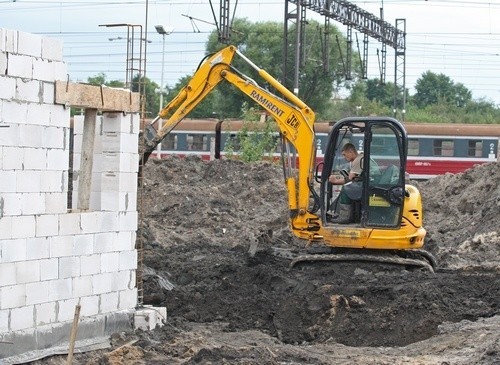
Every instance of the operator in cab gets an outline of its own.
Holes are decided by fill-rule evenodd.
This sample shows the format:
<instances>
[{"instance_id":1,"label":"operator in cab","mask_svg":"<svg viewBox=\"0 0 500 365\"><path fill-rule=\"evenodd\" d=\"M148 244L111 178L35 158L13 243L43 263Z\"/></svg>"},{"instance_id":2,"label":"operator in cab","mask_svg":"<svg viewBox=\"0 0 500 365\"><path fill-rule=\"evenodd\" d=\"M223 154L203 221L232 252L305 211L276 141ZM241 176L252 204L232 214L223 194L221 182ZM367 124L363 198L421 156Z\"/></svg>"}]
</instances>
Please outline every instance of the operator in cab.
<instances>
[{"instance_id":1,"label":"operator in cab","mask_svg":"<svg viewBox=\"0 0 500 365\"><path fill-rule=\"evenodd\" d=\"M347 176L340 174L334 173L329 176L329 183L336 185L344 185L339 195L332 205L333 214L330 221L333 223L346 224L354 222L353 200L356 200L359 191L359 198L360 200L361 188L361 184L356 182L358 179L362 172L362 163L363 153L357 151L356 147L351 143L346 143L342 148L342 154L346 161L350 163L350 169ZM351 184L355 181L357 186L349 186L348 192L346 192L346 186Z\"/></svg>"}]
</instances>

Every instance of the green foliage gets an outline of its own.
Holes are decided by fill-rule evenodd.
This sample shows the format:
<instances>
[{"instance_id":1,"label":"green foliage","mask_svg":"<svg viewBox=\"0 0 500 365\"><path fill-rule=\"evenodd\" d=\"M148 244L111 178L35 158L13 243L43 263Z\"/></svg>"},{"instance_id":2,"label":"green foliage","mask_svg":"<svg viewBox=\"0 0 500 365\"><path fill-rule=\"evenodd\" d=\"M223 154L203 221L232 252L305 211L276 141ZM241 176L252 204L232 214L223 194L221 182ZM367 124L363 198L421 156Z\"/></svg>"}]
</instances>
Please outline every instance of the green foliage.
<instances>
[{"instance_id":1,"label":"green foliage","mask_svg":"<svg viewBox=\"0 0 500 365\"><path fill-rule=\"evenodd\" d=\"M472 98L472 93L461 83L455 83L447 76L443 74L436 74L430 71L426 71L417 81L415 87L417 92L412 99L419 108L424 108L429 105L443 103L445 103L459 107L464 107Z\"/></svg>"},{"instance_id":2,"label":"green foliage","mask_svg":"<svg viewBox=\"0 0 500 365\"><path fill-rule=\"evenodd\" d=\"M260 115L254 108L250 107L245 103L243 106L243 113L244 119L242 127L237 134L235 139L231 140L226 145L225 150L227 158L236 158L235 152L239 152L238 158L245 162L253 162L260 161L265 158L271 159L277 147L277 140L276 136L277 132L276 123L266 118L265 122L261 122L259 117Z\"/></svg>"},{"instance_id":3,"label":"green foliage","mask_svg":"<svg viewBox=\"0 0 500 365\"><path fill-rule=\"evenodd\" d=\"M343 80L343 72L340 54L337 50L336 37L339 37L343 48L346 43L345 38L334 25L329 29L330 39L329 52L325 56L322 38L324 31L318 22L312 20L307 23L305 33L306 41L305 62L300 71L299 78L299 97L314 110L317 115L328 112L327 105L335 89L340 88ZM245 19L235 19L233 23L233 30L231 44L237 46L253 63L267 72L286 86L289 90L293 90L293 65L287 65L288 77L283 82L283 23L269 22L252 23ZM232 86L223 84L219 86L221 102L216 103L217 113L230 117L241 117L241 106L248 98L243 94L235 91ZM233 65L238 70L261 83L260 78L255 70L236 56ZM218 35L215 30L209 37L207 48L208 53L215 52L226 46L218 43ZM290 32L290 44L295 45L293 28ZM331 65L330 69L326 68L327 64ZM291 55L295 52L292 48Z\"/></svg>"},{"instance_id":4,"label":"green foliage","mask_svg":"<svg viewBox=\"0 0 500 365\"><path fill-rule=\"evenodd\" d=\"M145 101L144 110L146 118L152 118L158 115L159 109L159 96L156 91L159 90L159 85L155 82L146 77L140 78L138 73L133 79L131 88L133 92L140 92Z\"/></svg>"}]
</instances>

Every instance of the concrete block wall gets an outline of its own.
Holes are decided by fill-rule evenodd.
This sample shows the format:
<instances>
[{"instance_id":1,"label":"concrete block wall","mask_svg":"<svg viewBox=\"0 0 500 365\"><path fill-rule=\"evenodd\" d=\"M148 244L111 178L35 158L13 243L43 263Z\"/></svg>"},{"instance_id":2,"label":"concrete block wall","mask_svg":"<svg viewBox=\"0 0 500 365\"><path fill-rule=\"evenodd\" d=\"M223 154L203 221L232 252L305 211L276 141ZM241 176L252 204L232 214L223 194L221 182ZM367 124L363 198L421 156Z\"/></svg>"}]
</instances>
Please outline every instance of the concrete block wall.
<instances>
[{"instance_id":1,"label":"concrete block wall","mask_svg":"<svg viewBox=\"0 0 500 365\"><path fill-rule=\"evenodd\" d=\"M99 136L97 140L93 203L89 211L73 211L68 206L70 126L69 108L54 104L55 80L66 80L66 65L62 59L63 47L60 41L12 30L0 29L0 364L19 363L23 357L61 344L68 340L76 305L81 304L81 320L78 341L106 335L110 329L128 328L137 303L136 277L137 253L135 249L137 215L136 211L139 119L137 115L107 114L100 119Z\"/></svg>"}]
</instances>

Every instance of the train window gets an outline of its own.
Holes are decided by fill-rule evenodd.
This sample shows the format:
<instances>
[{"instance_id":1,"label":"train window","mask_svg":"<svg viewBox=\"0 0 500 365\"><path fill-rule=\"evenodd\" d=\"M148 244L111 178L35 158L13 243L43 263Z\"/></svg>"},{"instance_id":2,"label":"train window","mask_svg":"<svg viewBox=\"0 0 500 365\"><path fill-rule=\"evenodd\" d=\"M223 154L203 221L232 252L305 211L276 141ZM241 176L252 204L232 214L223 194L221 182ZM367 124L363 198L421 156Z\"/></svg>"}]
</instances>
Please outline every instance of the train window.
<instances>
[{"instance_id":1,"label":"train window","mask_svg":"<svg viewBox=\"0 0 500 365\"><path fill-rule=\"evenodd\" d=\"M468 143L468 156L473 157L481 157L482 155L483 144L481 140L469 140Z\"/></svg>"},{"instance_id":2,"label":"train window","mask_svg":"<svg viewBox=\"0 0 500 365\"><path fill-rule=\"evenodd\" d=\"M162 150L177 150L177 136L178 135L170 133L172 134L168 134L162 142L161 144L162 148Z\"/></svg>"},{"instance_id":3,"label":"train window","mask_svg":"<svg viewBox=\"0 0 500 365\"><path fill-rule=\"evenodd\" d=\"M188 150L200 151L204 151L208 149L208 140L207 135L203 134L188 134L187 137L187 142Z\"/></svg>"},{"instance_id":4,"label":"train window","mask_svg":"<svg viewBox=\"0 0 500 365\"><path fill-rule=\"evenodd\" d=\"M454 140L435 139L433 143L433 152L434 156L453 156L454 154Z\"/></svg>"},{"instance_id":5,"label":"train window","mask_svg":"<svg viewBox=\"0 0 500 365\"><path fill-rule=\"evenodd\" d=\"M419 145L419 140L417 139L409 139L408 144L408 155L411 156L419 156L420 152Z\"/></svg>"}]
</instances>

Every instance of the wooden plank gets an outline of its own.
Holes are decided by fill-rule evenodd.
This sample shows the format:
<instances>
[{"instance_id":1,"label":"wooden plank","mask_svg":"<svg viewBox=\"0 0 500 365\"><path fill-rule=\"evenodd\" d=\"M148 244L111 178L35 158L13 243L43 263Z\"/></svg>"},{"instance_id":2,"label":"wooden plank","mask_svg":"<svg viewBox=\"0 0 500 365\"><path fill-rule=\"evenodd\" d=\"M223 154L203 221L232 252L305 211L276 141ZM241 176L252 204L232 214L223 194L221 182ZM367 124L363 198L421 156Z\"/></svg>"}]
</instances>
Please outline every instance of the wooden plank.
<instances>
[{"instance_id":1,"label":"wooden plank","mask_svg":"<svg viewBox=\"0 0 500 365\"><path fill-rule=\"evenodd\" d=\"M140 112L140 97L139 93L130 91L125 89L112 88L102 85L101 86L61 81L56 81L55 86L55 103L73 107L96 109L101 111L128 112Z\"/></svg>"},{"instance_id":2,"label":"wooden plank","mask_svg":"<svg viewBox=\"0 0 500 365\"><path fill-rule=\"evenodd\" d=\"M81 158L79 176L78 196L77 209L85 211L89 209L92 178L93 157L95 136L96 123L97 109L86 109L85 111Z\"/></svg>"}]
</instances>

